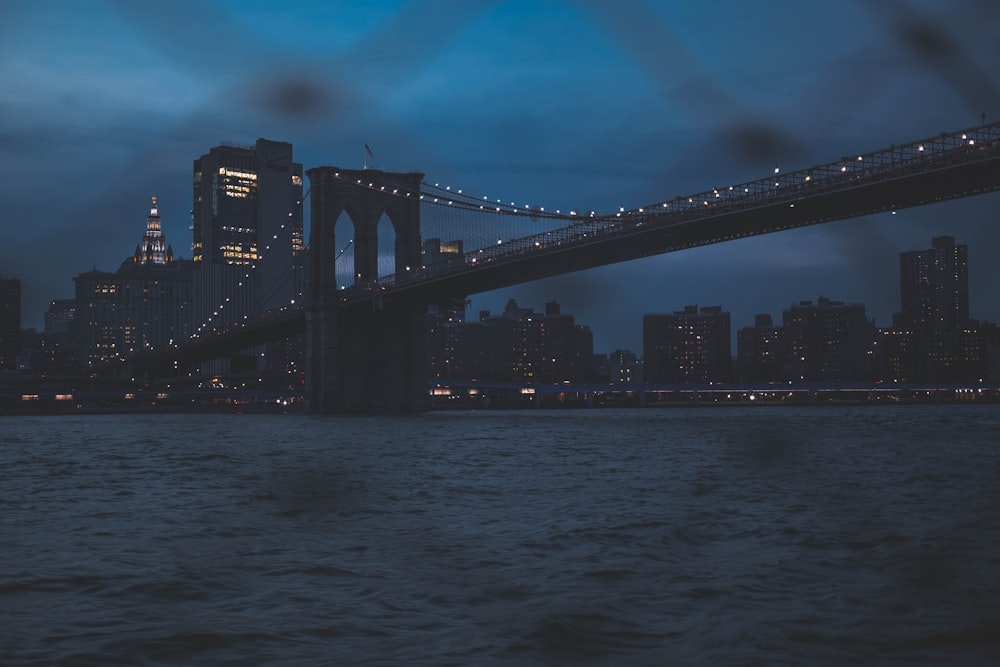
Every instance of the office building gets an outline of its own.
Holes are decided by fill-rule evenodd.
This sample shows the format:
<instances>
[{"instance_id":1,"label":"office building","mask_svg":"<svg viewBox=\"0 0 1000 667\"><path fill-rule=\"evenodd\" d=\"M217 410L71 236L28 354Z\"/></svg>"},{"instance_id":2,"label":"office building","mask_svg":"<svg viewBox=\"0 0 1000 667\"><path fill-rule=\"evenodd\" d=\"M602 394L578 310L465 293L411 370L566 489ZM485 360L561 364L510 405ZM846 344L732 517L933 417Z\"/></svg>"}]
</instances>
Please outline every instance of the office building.
<instances>
[{"instance_id":1,"label":"office building","mask_svg":"<svg viewBox=\"0 0 1000 667\"><path fill-rule=\"evenodd\" d=\"M290 304L303 293L305 250L303 235L303 192L302 165L293 161L292 144L259 139L253 146L219 145L193 162L193 209L192 214L194 278L194 312L196 328L209 328L242 320L255 314Z\"/></svg>"}]
</instances>

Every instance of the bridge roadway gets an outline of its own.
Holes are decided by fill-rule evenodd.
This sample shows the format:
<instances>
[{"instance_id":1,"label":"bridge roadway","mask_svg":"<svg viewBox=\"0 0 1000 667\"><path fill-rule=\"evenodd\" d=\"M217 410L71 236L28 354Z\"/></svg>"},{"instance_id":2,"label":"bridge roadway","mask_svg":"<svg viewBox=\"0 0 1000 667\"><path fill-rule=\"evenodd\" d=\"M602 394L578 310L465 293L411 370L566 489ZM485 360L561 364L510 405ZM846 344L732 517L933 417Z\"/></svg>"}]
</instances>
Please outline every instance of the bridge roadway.
<instances>
[{"instance_id":1,"label":"bridge roadway","mask_svg":"<svg viewBox=\"0 0 1000 667\"><path fill-rule=\"evenodd\" d=\"M1000 191L1000 121L937 136L801 170L774 175L746 183L711 190L638 209L600 216L586 215L564 227L466 253L463 259L443 267L423 267L338 291L341 309L380 308L388 301L430 304L553 276L644 257L822 223ZM185 364L198 363L232 351L302 333L305 329L305 306L285 307L220 330L204 333L165 351L157 350L135 355L131 363L137 371L158 369L157 377Z\"/></svg>"}]
</instances>

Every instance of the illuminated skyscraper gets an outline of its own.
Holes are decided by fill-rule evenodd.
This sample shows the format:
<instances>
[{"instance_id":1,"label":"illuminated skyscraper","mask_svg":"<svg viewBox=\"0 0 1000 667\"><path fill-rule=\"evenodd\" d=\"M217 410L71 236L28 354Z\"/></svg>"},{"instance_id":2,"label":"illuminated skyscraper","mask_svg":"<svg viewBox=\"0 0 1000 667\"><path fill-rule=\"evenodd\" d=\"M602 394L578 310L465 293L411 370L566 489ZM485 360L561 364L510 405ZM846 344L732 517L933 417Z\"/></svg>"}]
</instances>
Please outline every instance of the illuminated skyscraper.
<instances>
[{"instance_id":1,"label":"illuminated skyscraper","mask_svg":"<svg viewBox=\"0 0 1000 667\"><path fill-rule=\"evenodd\" d=\"M239 321L250 315L288 304L299 297L303 289L304 267L302 165L292 160L292 144L259 139L253 147L225 145L216 146L193 163L193 206L192 215L195 304L195 329Z\"/></svg>"},{"instance_id":2,"label":"illuminated skyscraper","mask_svg":"<svg viewBox=\"0 0 1000 667\"><path fill-rule=\"evenodd\" d=\"M77 359L84 368L101 365L143 349L149 349L187 338L191 335L192 260L175 259L163 233L156 201L153 197L143 237L132 256L126 257L115 273L93 269L75 277L75 300L68 326Z\"/></svg>"}]
</instances>

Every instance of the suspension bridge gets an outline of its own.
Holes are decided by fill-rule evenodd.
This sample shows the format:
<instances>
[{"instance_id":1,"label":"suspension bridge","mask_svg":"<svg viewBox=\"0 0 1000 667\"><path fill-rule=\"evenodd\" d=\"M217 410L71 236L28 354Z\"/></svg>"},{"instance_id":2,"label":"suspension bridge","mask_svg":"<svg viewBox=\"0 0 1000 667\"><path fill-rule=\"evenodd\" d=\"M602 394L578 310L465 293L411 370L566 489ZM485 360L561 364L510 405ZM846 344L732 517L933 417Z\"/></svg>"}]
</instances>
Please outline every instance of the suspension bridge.
<instances>
[{"instance_id":1,"label":"suspension bridge","mask_svg":"<svg viewBox=\"0 0 1000 667\"><path fill-rule=\"evenodd\" d=\"M1000 190L1000 123L988 123L788 172L775 167L774 172L753 181L725 185L632 208L600 213L589 210L550 210L531 204L490 198L427 182L422 174L318 167L308 170L311 198L307 294L296 302L222 327L201 327L194 337L169 347L136 355L131 361L136 373L155 378L237 350L306 332L307 409L317 412L407 411L427 406L423 347L424 315L428 306L533 280L664 253L832 221L913 207ZM425 262L421 252L424 239L446 239L454 251L443 261ZM380 233L386 219L391 226L391 239ZM350 239L337 239L337 229L348 230Z\"/></svg>"}]
</instances>

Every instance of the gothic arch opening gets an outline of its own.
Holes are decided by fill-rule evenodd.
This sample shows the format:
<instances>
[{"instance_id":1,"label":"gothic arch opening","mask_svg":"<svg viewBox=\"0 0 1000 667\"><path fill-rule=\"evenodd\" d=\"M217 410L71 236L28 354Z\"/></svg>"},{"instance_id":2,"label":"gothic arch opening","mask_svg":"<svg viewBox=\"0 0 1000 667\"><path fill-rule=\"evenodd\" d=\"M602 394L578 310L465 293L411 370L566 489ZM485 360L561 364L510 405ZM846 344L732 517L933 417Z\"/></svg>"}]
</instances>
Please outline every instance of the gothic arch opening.
<instances>
[{"instance_id":1,"label":"gothic arch opening","mask_svg":"<svg viewBox=\"0 0 1000 667\"><path fill-rule=\"evenodd\" d=\"M340 214L334 227L335 251L334 259L336 284L339 290L354 285L356 281L354 246L355 232L354 223L346 210Z\"/></svg>"},{"instance_id":2,"label":"gothic arch opening","mask_svg":"<svg viewBox=\"0 0 1000 667\"><path fill-rule=\"evenodd\" d=\"M396 273L396 232L394 225L387 215L383 213L380 217L377 226L378 251L377 260L377 276L380 278L392 275Z\"/></svg>"}]
</instances>

